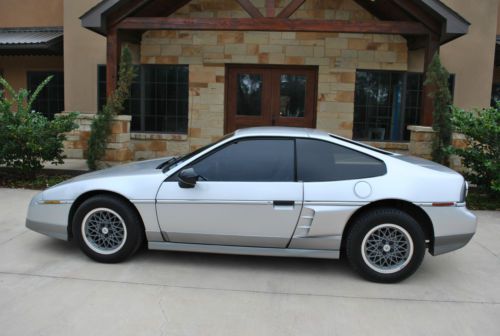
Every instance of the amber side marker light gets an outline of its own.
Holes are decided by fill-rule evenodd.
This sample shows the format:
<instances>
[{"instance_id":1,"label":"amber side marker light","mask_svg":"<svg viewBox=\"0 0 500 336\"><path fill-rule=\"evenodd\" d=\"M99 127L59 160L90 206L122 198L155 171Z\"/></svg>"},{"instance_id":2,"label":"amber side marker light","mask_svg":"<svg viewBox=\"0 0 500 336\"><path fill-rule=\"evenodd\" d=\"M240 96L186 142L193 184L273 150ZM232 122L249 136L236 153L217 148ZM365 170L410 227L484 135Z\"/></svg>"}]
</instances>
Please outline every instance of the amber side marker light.
<instances>
[{"instance_id":1,"label":"amber side marker light","mask_svg":"<svg viewBox=\"0 0 500 336\"><path fill-rule=\"evenodd\" d=\"M444 207L453 206L456 204L453 202L435 202L437 203L432 203L432 206L437 207Z\"/></svg>"},{"instance_id":2,"label":"amber side marker light","mask_svg":"<svg viewBox=\"0 0 500 336\"><path fill-rule=\"evenodd\" d=\"M41 202L43 203L41 204L62 204L62 202L58 200L46 200Z\"/></svg>"}]
</instances>

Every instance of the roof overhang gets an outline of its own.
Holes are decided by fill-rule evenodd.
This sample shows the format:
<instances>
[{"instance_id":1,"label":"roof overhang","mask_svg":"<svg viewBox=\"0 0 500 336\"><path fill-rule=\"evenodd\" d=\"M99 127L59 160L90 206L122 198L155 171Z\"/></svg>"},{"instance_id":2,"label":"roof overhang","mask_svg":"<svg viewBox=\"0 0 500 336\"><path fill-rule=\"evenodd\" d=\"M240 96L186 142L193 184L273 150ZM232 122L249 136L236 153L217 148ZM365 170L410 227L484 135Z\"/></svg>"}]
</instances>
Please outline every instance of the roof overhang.
<instances>
[{"instance_id":1,"label":"roof overhang","mask_svg":"<svg viewBox=\"0 0 500 336\"><path fill-rule=\"evenodd\" d=\"M63 55L63 27L30 27L28 28L0 28L0 55Z\"/></svg>"},{"instance_id":2,"label":"roof overhang","mask_svg":"<svg viewBox=\"0 0 500 336\"><path fill-rule=\"evenodd\" d=\"M468 21L455 11L438 0L419 0L424 5L436 15L444 20L443 31L441 38L441 43L443 44L450 41L467 34L470 24Z\"/></svg>"},{"instance_id":3,"label":"roof overhang","mask_svg":"<svg viewBox=\"0 0 500 336\"><path fill-rule=\"evenodd\" d=\"M439 42L443 44L461 36L467 34L470 23L456 12L444 4L439 0L403 0L413 3L423 9L431 18L436 19L442 23L442 30L439 37ZM107 15L126 4L135 0L103 0L80 17L82 26L100 34L106 36L107 34ZM142 6L146 6L149 0L142 0ZM368 2L377 5L378 3L371 0Z\"/></svg>"}]
</instances>

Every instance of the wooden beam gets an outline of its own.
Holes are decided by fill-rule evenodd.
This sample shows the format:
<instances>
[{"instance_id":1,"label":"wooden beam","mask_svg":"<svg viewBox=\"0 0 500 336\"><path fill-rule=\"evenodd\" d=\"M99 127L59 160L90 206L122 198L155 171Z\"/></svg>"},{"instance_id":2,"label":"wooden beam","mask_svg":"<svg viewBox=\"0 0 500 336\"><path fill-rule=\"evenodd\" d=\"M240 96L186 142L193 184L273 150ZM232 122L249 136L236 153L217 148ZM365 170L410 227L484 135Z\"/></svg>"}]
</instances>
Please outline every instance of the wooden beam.
<instances>
[{"instance_id":1,"label":"wooden beam","mask_svg":"<svg viewBox=\"0 0 500 336\"><path fill-rule=\"evenodd\" d=\"M280 18L288 18L296 12L305 1L306 0L292 0L278 15L277 17Z\"/></svg>"},{"instance_id":2,"label":"wooden beam","mask_svg":"<svg viewBox=\"0 0 500 336\"><path fill-rule=\"evenodd\" d=\"M420 7L412 1L404 0L393 0L394 3L402 9L410 16L422 23L430 30L435 34L441 34L442 28L442 24L434 19L426 12Z\"/></svg>"},{"instance_id":3,"label":"wooden beam","mask_svg":"<svg viewBox=\"0 0 500 336\"><path fill-rule=\"evenodd\" d=\"M115 10L113 10L108 14L106 19L108 27L114 26L125 18L129 16L136 11L144 7L150 0L133 0L135 1L130 1Z\"/></svg>"},{"instance_id":4,"label":"wooden beam","mask_svg":"<svg viewBox=\"0 0 500 336\"><path fill-rule=\"evenodd\" d=\"M422 92L422 102L420 114L420 125L427 126L432 126L433 120L433 115L434 109L432 96L431 98L430 94L436 89L431 85L424 85ZM425 75L434 56L434 55L439 53L439 45L440 47L439 38L435 35L429 35L426 48L425 47L424 64L424 81L427 75Z\"/></svg>"},{"instance_id":5,"label":"wooden beam","mask_svg":"<svg viewBox=\"0 0 500 336\"><path fill-rule=\"evenodd\" d=\"M107 48L106 61L107 65L106 70L106 76L107 82L106 91L108 98L116 87L117 83L118 71L118 67L121 48L121 41L117 27L111 27L108 29L107 42Z\"/></svg>"},{"instance_id":6,"label":"wooden beam","mask_svg":"<svg viewBox=\"0 0 500 336\"><path fill-rule=\"evenodd\" d=\"M274 17L275 15L275 0L266 0L266 16L269 17Z\"/></svg>"},{"instance_id":7,"label":"wooden beam","mask_svg":"<svg viewBox=\"0 0 500 336\"><path fill-rule=\"evenodd\" d=\"M400 34L413 35L425 35L430 34L428 30L423 24L416 22L380 21L343 21L304 19L296 19L296 20L273 18L252 18L230 19L198 18L178 18L152 17L148 18L134 17L123 19L123 21L117 25L119 29L130 30L203 30L228 31L283 31L306 32L331 32L354 33Z\"/></svg>"},{"instance_id":8,"label":"wooden beam","mask_svg":"<svg viewBox=\"0 0 500 336\"><path fill-rule=\"evenodd\" d=\"M148 4L136 12L129 16L145 17L164 16L168 16L174 13L181 8L191 2L191 0L178 0L174 1L164 0L151 0Z\"/></svg>"},{"instance_id":9,"label":"wooden beam","mask_svg":"<svg viewBox=\"0 0 500 336\"><path fill-rule=\"evenodd\" d=\"M250 0L236 0L245 11L253 18L262 18L263 16L261 12L252 4Z\"/></svg>"}]
</instances>

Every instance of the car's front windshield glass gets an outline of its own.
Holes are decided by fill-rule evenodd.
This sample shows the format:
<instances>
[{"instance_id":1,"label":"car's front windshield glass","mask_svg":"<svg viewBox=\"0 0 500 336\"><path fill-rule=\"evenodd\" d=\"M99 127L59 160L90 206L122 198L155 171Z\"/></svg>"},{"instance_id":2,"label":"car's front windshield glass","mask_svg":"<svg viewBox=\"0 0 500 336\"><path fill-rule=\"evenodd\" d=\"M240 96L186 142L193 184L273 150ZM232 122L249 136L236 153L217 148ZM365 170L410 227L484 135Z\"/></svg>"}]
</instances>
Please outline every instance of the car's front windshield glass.
<instances>
[{"instance_id":1,"label":"car's front windshield glass","mask_svg":"<svg viewBox=\"0 0 500 336\"><path fill-rule=\"evenodd\" d=\"M217 141L213 143L204 146L190 153L180 156L171 158L160 165L159 168L162 168L164 172L188 160L209 148L210 147L215 145L233 136L234 133L231 133L227 134Z\"/></svg>"}]
</instances>

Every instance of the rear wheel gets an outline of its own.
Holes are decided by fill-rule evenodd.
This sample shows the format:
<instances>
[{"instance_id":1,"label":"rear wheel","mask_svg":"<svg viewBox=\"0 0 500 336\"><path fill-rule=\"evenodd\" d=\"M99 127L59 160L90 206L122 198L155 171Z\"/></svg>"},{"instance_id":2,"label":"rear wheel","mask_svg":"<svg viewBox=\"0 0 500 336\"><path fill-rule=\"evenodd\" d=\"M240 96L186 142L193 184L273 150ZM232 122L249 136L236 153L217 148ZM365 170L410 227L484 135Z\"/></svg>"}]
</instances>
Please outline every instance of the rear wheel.
<instances>
[{"instance_id":1,"label":"rear wheel","mask_svg":"<svg viewBox=\"0 0 500 336\"><path fill-rule=\"evenodd\" d=\"M123 261L134 254L141 245L143 240L143 232L141 222L137 213L127 204L118 198L104 195L99 195L88 199L78 208L75 214L73 222L73 229L74 235L78 241L81 249L89 257L97 261L107 263L115 263Z\"/></svg>"},{"instance_id":2,"label":"rear wheel","mask_svg":"<svg viewBox=\"0 0 500 336\"><path fill-rule=\"evenodd\" d=\"M425 253L425 238L422 228L414 218L401 210L389 208L382 208L366 213L355 221L346 241L346 254L352 268L368 280L377 282L390 283L398 282L412 275L419 268Z\"/></svg>"}]
</instances>

